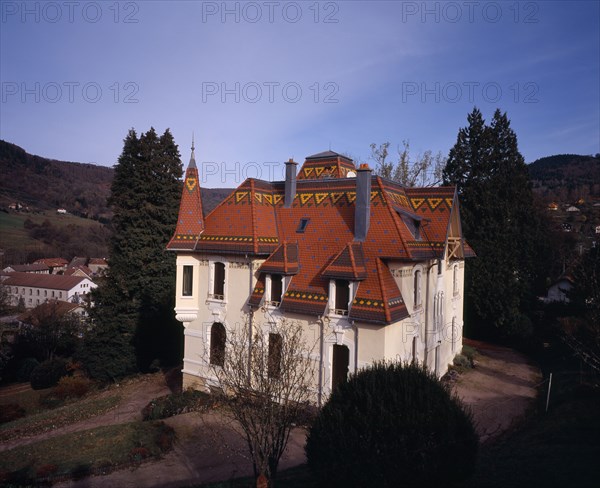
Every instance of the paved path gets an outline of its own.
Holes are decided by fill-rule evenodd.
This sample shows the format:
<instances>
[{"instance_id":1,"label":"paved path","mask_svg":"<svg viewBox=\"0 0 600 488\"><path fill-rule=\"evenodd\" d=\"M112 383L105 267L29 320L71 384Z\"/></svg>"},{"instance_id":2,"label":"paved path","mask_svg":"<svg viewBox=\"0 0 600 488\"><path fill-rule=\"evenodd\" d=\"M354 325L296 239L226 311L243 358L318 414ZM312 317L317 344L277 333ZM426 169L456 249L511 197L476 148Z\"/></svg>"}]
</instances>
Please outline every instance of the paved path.
<instances>
[{"instance_id":1,"label":"paved path","mask_svg":"<svg viewBox=\"0 0 600 488\"><path fill-rule=\"evenodd\" d=\"M476 367L461 376L454 387L459 397L472 409L476 426L481 442L488 442L510 429L525 417L529 409L533 407L542 378L539 368L524 355L512 349L476 341L465 340L465 344L475 347L479 353L475 359Z\"/></svg>"}]
</instances>

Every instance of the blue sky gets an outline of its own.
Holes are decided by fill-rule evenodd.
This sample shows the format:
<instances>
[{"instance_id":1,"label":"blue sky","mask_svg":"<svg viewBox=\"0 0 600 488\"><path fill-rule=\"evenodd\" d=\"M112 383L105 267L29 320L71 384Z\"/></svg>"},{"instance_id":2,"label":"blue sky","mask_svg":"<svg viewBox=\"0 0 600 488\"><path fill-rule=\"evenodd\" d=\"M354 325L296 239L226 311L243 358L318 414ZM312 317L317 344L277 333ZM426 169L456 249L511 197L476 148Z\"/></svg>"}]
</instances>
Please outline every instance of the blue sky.
<instances>
[{"instance_id":1,"label":"blue sky","mask_svg":"<svg viewBox=\"0 0 600 488\"><path fill-rule=\"evenodd\" d=\"M368 161L371 143L390 141L394 148L407 139L415 155L429 149L447 154L473 105L479 107L488 121L497 107L508 113L526 161L558 153L600 153L600 1L485 2L359 1L315 2L85 1L27 2L2 0L0 26L0 138L24 147L28 152L55 159L115 165L129 127L141 132L153 126L160 132L170 127L186 164L193 132L196 140L196 158L204 171L202 184L207 187L236 186L247 176L282 179L282 162L292 157L300 163L307 155L330 149L352 155L356 160Z\"/></svg>"}]
</instances>

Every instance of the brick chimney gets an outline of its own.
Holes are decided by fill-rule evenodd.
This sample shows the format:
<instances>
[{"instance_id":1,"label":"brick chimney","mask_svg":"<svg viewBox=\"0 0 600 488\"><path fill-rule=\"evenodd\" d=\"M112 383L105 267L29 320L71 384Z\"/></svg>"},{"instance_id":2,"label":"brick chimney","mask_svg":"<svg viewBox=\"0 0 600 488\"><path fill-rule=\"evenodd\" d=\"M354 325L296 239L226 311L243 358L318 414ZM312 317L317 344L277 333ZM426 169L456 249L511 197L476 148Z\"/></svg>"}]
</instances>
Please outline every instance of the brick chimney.
<instances>
[{"instance_id":1,"label":"brick chimney","mask_svg":"<svg viewBox=\"0 0 600 488\"><path fill-rule=\"evenodd\" d=\"M288 162L285 163L286 167L285 187L284 204L284 208L291 208L296 194L296 170L297 164L291 157Z\"/></svg>"},{"instance_id":2,"label":"brick chimney","mask_svg":"<svg viewBox=\"0 0 600 488\"><path fill-rule=\"evenodd\" d=\"M370 220L370 208L371 186L371 175L372 171L367 163L362 163L357 171L356 184L355 219L355 224L354 237L355 241L363 242L368 232Z\"/></svg>"}]
</instances>

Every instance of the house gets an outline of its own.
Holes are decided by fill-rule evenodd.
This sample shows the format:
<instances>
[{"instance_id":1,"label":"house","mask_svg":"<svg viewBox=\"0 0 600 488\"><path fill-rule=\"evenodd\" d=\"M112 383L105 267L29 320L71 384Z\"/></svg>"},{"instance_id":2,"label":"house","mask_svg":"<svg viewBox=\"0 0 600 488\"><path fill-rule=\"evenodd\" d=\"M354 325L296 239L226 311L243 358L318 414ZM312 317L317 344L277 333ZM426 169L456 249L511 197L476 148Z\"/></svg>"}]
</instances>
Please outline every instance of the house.
<instances>
[{"instance_id":1,"label":"house","mask_svg":"<svg viewBox=\"0 0 600 488\"><path fill-rule=\"evenodd\" d=\"M45 274L34 274L28 273L16 272L11 274L2 283L8 289L12 305L17 306L20 302L27 308L33 308L45 302L53 299L75 303L81 303L92 289L96 288L97 285L87 278L75 276L69 276Z\"/></svg>"},{"instance_id":2,"label":"house","mask_svg":"<svg viewBox=\"0 0 600 488\"><path fill-rule=\"evenodd\" d=\"M91 280L94 274L90 268L86 266L79 265L75 267L67 269L64 273L65 276L74 276L83 277L87 278Z\"/></svg>"},{"instance_id":3,"label":"house","mask_svg":"<svg viewBox=\"0 0 600 488\"><path fill-rule=\"evenodd\" d=\"M547 295L543 301L547 303L554 302L558 302L569 303L568 293L573 289L574 283L572 276L567 275L563 275L554 283L548 288Z\"/></svg>"},{"instance_id":4,"label":"house","mask_svg":"<svg viewBox=\"0 0 600 488\"><path fill-rule=\"evenodd\" d=\"M308 341L319 341L314 357L319 373L314 386L316 402L320 404L347 375L378 360L418 361L441 377L462 347L464 259L475 255L462 236L458 196L454 187L408 188L375 175L366 164L356 168L352 160L331 150L307 157L299 172L293 159L286 163L286 181L271 182L248 178L204 219L194 147L185 177L176 231L166 248L177 253L176 318L184 324L185 351L183 361L184 386L208 389L215 384L214 368L227 361L226 337L234 329L263 333L269 344L279 344L270 327L286 319L301 323Z\"/></svg>"},{"instance_id":5,"label":"house","mask_svg":"<svg viewBox=\"0 0 600 488\"><path fill-rule=\"evenodd\" d=\"M595 234L600 234L600 225L596 225L595 228Z\"/></svg>"},{"instance_id":6,"label":"house","mask_svg":"<svg viewBox=\"0 0 600 488\"><path fill-rule=\"evenodd\" d=\"M57 210L57 214L67 214L67 210L63 208L58 208Z\"/></svg>"},{"instance_id":7,"label":"house","mask_svg":"<svg viewBox=\"0 0 600 488\"><path fill-rule=\"evenodd\" d=\"M570 206L565 210L568 212L580 212L580 209L574 206Z\"/></svg>"},{"instance_id":8,"label":"house","mask_svg":"<svg viewBox=\"0 0 600 488\"><path fill-rule=\"evenodd\" d=\"M33 264L17 265L12 265L7 267L2 270L8 273L18 272L38 274L49 274L50 270L48 266L44 264L37 264Z\"/></svg>"},{"instance_id":9,"label":"house","mask_svg":"<svg viewBox=\"0 0 600 488\"><path fill-rule=\"evenodd\" d=\"M90 269L94 276L101 276L105 275L108 270L109 265L106 259L102 258L90 258L88 262L87 267Z\"/></svg>"},{"instance_id":10,"label":"house","mask_svg":"<svg viewBox=\"0 0 600 488\"><path fill-rule=\"evenodd\" d=\"M62 258L45 258L37 260L32 264L42 264L47 265L49 269L51 274L58 274L65 271L69 262Z\"/></svg>"},{"instance_id":11,"label":"house","mask_svg":"<svg viewBox=\"0 0 600 488\"><path fill-rule=\"evenodd\" d=\"M24 312L17 316L17 320L23 325L30 325L37 326L40 320L49 316L56 316L60 317L69 314L75 314L81 316L86 316L85 309L81 304L79 304L57 300L50 300Z\"/></svg>"},{"instance_id":12,"label":"house","mask_svg":"<svg viewBox=\"0 0 600 488\"><path fill-rule=\"evenodd\" d=\"M548 204L547 209L551 211L558 211L559 206L558 205L556 202L550 202L552 203Z\"/></svg>"}]
</instances>

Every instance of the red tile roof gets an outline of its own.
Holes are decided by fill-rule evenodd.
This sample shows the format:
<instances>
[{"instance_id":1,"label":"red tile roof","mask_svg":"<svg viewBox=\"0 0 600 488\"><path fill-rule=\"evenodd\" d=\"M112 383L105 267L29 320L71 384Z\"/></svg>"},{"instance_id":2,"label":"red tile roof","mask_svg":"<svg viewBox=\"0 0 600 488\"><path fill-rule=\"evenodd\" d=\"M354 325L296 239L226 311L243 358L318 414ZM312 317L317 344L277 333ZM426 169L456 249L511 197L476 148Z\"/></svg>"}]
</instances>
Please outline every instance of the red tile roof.
<instances>
[{"instance_id":1,"label":"red tile roof","mask_svg":"<svg viewBox=\"0 0 600 488\"><path fill-rule=\"evenodd\" d=\"M66 266L68 265L68 261L62 258L43 258L45 259L40 259L35 261L34 264L44 264L50 267L61 267Z\"/></svg>"},{"instance_id":2,"label":"red tile roof","mask_svg":"<svg viewBox=\"0 0 600 488\"><path fill-rule=\"evenodd\" d=\"M189 250L194 249L198 238L204 229L204 220L202 208L201 195L199 183L198 171L192 156L189 167L186 171L181 199L178 219L175 233L171 240L167 245L167 249L174 250Z\"/></svg>"},{"instance_id":3,"label":"red tile roof","mask_svg":"<svg viewBox=\"0 0 600 488\"><path fill-rule=\"evenodd\" d=\"M246 254L267 258L260 269L259 277L249 302L253 306L259 306L265 291L265 273L294 274L280 304L283 311L320 315L324 313L328 301L329 279L345 279L360 282L349 313L349 319L385 324L395 322L409 316L402 296L387 265L388 260L411 262L428 258L443 257L452 212L457 203L454 187L407 189L394 182L373 175L371 182L370 222L365 242L355 242L354 237L356 188L357 178L332 176L345 176L354 165L350 159L332 152L308 156L298 176L295 196L291 208L284 208L285 182L268 182L249 178L205 218L203 231L194 246L179 249L221 253ZM335 162L336 169L325 179L316 167ZM179 220L189 218L185 191ZM308 221L304 229L299 227L303 220Z\"/></svg>"},{"instance_id":4,"label":"red tile roof","mask_svg":"<svg viewBox=\"0 0 600 488\"><path fill-rule=\"evenodd\" d=\"M14 273L10 273L10 277L5 280L2 284L9 286L22 286L62 290L70 290L87 278L75 276L71 276L47 274L21 273L16 272Z\"/></svg>"}]
</instances>

